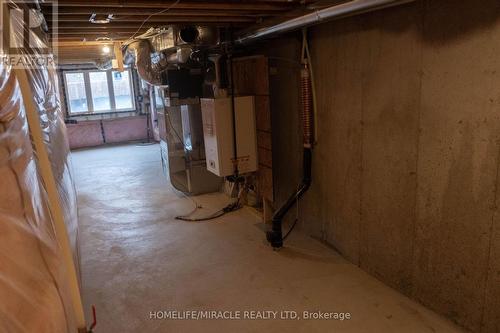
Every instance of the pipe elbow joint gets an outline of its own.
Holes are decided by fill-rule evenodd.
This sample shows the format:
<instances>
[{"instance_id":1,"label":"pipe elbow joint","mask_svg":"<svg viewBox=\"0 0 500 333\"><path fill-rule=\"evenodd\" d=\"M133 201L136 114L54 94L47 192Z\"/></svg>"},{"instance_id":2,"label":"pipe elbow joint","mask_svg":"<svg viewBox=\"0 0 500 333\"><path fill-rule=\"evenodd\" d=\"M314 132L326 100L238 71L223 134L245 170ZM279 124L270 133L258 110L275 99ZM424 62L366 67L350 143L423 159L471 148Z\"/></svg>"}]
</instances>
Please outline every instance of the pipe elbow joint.
<instances>
[{"instance_id":1,"label":"pipe elbow joint","mask_svg":"<svg viewBox=\"0 0 500 333\"><path fill-rule=\"evenodd\" d=\"M279 248L283 247L283 239L281 229L281 227L279 231L277 230L268 231L266 234L267 241L268 241L273 248Z\"/></svg>"}]
</instances>

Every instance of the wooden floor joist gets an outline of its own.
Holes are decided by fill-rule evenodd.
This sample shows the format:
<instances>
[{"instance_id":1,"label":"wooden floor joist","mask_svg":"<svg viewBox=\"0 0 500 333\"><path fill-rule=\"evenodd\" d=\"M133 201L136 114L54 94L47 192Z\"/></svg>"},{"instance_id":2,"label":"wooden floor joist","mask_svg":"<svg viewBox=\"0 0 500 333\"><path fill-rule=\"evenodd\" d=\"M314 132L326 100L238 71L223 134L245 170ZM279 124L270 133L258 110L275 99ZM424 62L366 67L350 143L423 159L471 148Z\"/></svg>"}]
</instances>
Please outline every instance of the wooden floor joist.
<instances>
[{"instance_id":1,"label":"wooden floor joist","mask_svg":"<svg viewBox=\"0 0 500 333\"><path fill-rule=\"evenodd\" d=\"M73 57L82 53L81 49L68 50L71 46L61 46L65 43L93 42L103 39L114 41L125 41L135 34L142 34L152 27L159 27L174 24L178 25L197 24L245 29L270 20L280 20L295 16L298 9L304 9L306 5L319 0L229 0L208 1L188 0L86 0L58 0L57 3L44 2L40 4L48 25L50 39L60 47L65 48L60 50L61 58L69 54ZM91 23L90 18L95 13L97 20L105 19L112 15L111 21L106 24Z\"/></svg>"}]
</instances>

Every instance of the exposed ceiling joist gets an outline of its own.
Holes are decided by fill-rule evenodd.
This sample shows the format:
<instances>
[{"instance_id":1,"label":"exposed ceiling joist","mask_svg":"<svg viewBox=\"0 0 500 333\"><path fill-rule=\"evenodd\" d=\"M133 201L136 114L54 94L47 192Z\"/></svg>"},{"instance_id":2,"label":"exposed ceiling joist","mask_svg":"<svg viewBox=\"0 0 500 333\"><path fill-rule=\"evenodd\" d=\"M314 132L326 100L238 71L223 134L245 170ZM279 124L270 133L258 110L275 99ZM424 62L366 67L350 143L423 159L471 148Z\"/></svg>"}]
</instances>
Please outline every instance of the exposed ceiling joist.
<instances>
[{"instance_id":1,"label":"exposed ceiling joist","mask_svg":"<svg viewBox=\"0 0 500 333\"><path fill-rule=\"evenodd\" d=\"M281 19L295 15L294 10L303 9L305 5L318 0L219 0L215 1L185 0L178 1L170 0L58 0L55 4L49 1L41 3L50 31L57 20L59 34L52 34L54 40L60 38L66 40L80 41L84 38L88 40L97 36L105 36L116 39L126 39L132 35L141 27L140 33L148 28L166 26L170 24L201 24L205 25L230 26L238 29L247 27L268 19ZM97 21L110 18L110 22L106 24L96 24L88 22L93 14ZM57 4L57 16L53 16L53 6Z\"/></svg>"},{"instance_id":2,"label":"exposed ceiling joist","mask_svg":"<svg viewBox=\"0 0 500 333\"><path fill-rule=\"evenodd\" d=\"M149 11L129 13L117 13L114 11L105 11L102 13L97 13L91 10L80 13L63 14L59 13L56 17L48 16L46 17L47 21L52 21L56 19L59 21L79 21L83 20L88 21L91 14L96 14L101 17L106 17L112 13L114 21L121 20L127 20L140 21L145 20L152 13ZM251 12L237 13L230 11L222 12L224 11L183 11L174 13L167 12L160 14L151 16L150 20L165 20L169 18L182 17L196 17L202 19L205 17L243 17L256 19L262 17L271 17L276 15L264 14L259 14Z\"/></svg>"},{"instance_id":3,"label":"exposed ceiling joist","mask_svg":"<svg viewBox=\"0 0 500 333\"><path fill-rule=\"evenodd\" d=\"M74 35L76 36L86 34L93 34L106 36L108 33L112 33L126 35L133 35L138 30L138 34L142 32L146 32L148 28L144 28L138 29L133 27L131 28L109 28L105 30L101 30L87 31L82 32L81 29L74 29L60 30L55 34L51 34L56 36L67 35Z\"/></svg>"},{"instance_id":4,"label":"exposed ceiling joist","mask_svg":"<svg viewBox=\"0 0 500 333\"><path fill-rule=\"evenodd\" d=\"M158 26L160 22L166 25L173 22L193 22L197 23L214 22L223 22L227 23L236 22L245 22L249 23L256 22L255 18L239 17L192 17L188 16L184 17L177 16L179 17L156 18L152 18L143 24L146 26ZM67 27L72 28L78 27L79 28L88 28L92 29L97 28L115 27L122 26L141 25L145 20L145 18L141 17L143 19L137 19L129 17L113 19L108 24L96 24L89 22L89 19L81 18L76 20L62 19L64 20L59 19L57 22L59 28ZM51 24L52 20L47 22Z\"/></svg>"},{"instance_id":5,"label":"exposed ceiling joist","mask_svg":"<svg viewBox=\"0 0 500 333\"><path fill-rule=\"evenodd\" d=\"M148 8L128 7L122 8L79 6L78 7L72 6L67 7L63 5L58 8L58 16L89 14L93 13L107 15L107 14L124 15L149 15L156 12L157 13L166 8ZM279 15L283 14L282 12L273 10L257 10L259 9L245 10L230 9L224 10L210 9L171 9L163 13L156 14L160 16L184 16L188 15L199 16L210 16L214 15L223 16L232 16L236 15L241 16L262 16ZM45 6L44 11L49 12L50 8Z\"/></svg>"},{"instance_id":6,"label":"exposed ceiling joist","mask_svg":"<svg viewBox=\"0 0 500 333\"><path fill-rule=\"evenodd\" d=\"M125 8L129 7L165 9L175 4L175 9L201 9L234 10L257 10L282 11L294 8L297 4L297 2L283 1L248 1L244 2L224 1L180 1L176 5L174 1L148 0L135 0L131 1L113 0L100 1L98 0L58 0L57 5L63 7L68 7L72 6L79 7L107 7L111 10L114 8Z\"/></svg>"}]
</instances>

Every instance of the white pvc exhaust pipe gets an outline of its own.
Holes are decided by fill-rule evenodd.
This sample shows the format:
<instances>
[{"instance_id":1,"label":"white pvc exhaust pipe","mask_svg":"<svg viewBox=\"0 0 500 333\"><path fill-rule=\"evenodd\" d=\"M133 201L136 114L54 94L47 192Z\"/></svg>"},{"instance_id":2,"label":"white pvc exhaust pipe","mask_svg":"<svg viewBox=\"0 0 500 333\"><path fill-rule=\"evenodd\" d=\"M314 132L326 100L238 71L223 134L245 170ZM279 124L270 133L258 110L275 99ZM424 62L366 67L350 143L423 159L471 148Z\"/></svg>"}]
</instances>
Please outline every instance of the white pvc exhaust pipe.
<instances>
[{"instance_id":1,"label":"white pvc exhaust pipe","mask_svg":"<svg viewBox=\"0 0 500 333\"><path fill-rule=\"evenodd\" d=\"M243 34L236 39L236 43L242 44L246 43L275 34L287 32L307 26L319 23L323 21L336 19L381 9L407 3L413 2L416 0L353 0L348 2L336 5L323 9L314 11L314 12L268 27L261 28L254 31Z\"/></svg>"}]
</instances>

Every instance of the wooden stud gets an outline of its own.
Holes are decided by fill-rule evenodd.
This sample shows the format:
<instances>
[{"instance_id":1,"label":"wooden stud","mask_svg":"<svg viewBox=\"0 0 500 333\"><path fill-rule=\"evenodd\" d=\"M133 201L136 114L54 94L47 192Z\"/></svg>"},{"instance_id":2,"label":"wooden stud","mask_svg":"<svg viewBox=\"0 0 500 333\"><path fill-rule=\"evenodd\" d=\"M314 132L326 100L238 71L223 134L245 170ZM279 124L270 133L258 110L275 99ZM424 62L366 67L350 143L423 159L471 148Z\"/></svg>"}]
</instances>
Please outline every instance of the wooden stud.
<instances>
[{"instance_id":1,"label":"wooden stud","mask_svg":"<svg viewBox=\"0 0 500 333\"><path fill-rule=\"evenodd\" d=\"M123 56L121 48L121 43L119 42L114 42L114 53L117 64L117 70L121 72L123 72L124 71Z\"/></svg>"},{"instance_id":2,"label":"wooden stud","mask_svg":"<svg viewBox=\"0 0 500 333\"><path fill-rule=\"evenodd\" d=\"M272 202L265 198L263 198L263 219L264 223L268 224L272 222L272 218L274 213L274 210Z\"/></svg>"},{"instance_id":3,"label":"wooden stud","mask_svg":"<svg viewBox=\"0 0 500 333\"><path fill-rule=\"evenodd\" d=\"M67 282L70 289L70 295L75 313L75 317L78 330L86 330L86 326L77 273L71 249L63 212L55 179L44 141L39 117L33 97L27 74L25 69L14 68L14 72L18 81L22 96L29 128L37 154L40 173L48 195L50 209L54 224L56 237L62 256L63 264L66 271Z\"/></svg>"}]
</instances>

